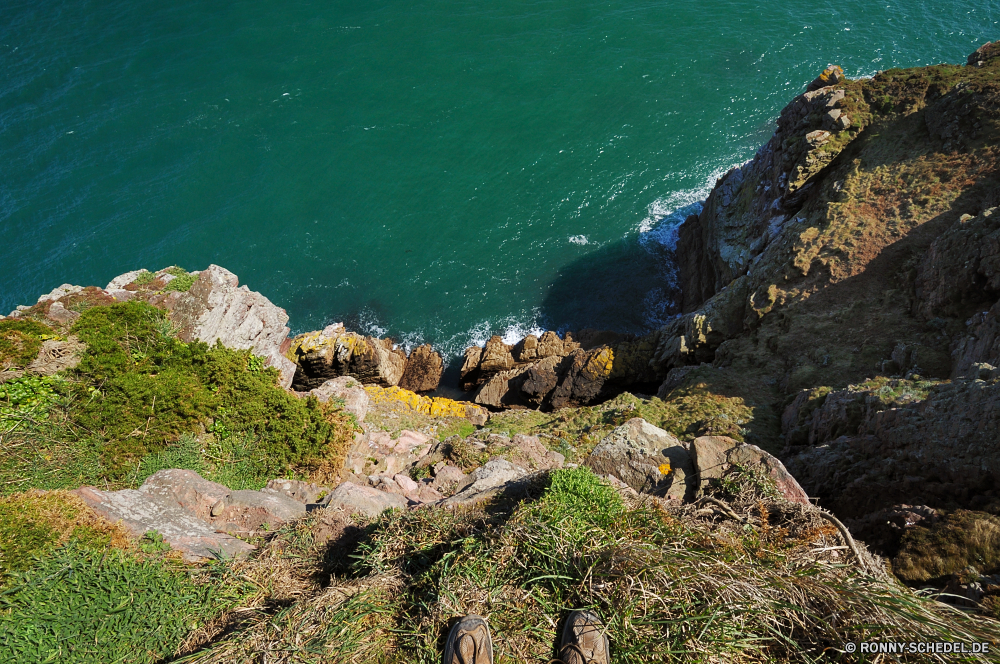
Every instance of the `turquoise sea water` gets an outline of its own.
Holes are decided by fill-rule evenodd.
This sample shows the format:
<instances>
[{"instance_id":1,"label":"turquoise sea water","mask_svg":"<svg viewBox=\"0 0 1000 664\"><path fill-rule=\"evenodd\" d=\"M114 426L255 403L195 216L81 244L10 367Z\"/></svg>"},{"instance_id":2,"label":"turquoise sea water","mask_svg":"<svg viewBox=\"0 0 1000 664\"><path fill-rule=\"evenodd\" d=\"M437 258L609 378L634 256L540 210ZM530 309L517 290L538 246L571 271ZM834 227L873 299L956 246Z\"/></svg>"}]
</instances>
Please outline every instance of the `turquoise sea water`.
<instances>
[{"instance_id":1,"label":"turquoise sea water","mask_svg":"<svg viewBox=\"0 0 1000 664\"><path fill-rule=\"evenodd\" d=\"M851 77L894 67L961 61L984 41L1000 39L1000 1L797 0L693 2L555 0L310 2L5 1L0 8L0 310L5 312L64 282L103 285L113 276L136 267L224 265L289 312L295 332L342 320L355 329L393 335L406 344L430 340L451 355L494 332L516 337L532 327L646 330L671 315L670 231L724 170L745 160L770 136L778 111L829 63L840 63Z\"/></svg>"}]
</instances>

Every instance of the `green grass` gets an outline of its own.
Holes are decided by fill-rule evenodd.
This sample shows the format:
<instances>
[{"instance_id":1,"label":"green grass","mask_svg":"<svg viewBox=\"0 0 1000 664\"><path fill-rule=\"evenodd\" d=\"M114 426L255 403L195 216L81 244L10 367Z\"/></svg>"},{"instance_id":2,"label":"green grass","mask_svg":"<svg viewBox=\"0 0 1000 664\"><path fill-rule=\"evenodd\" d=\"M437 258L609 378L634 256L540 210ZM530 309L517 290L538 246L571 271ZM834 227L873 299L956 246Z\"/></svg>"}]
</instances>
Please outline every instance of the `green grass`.
<instances>
[{"instance_id":1,"label":"green grass","mask_svg":"<svg viewBox=\"0 0 1000 664\"><path fill-rule=\"evenodd\" d=\"M26 572L15 574L8 589L0 597L0 646L5 662L31 664L54 662L67 663L158 662L174 653L185 635L240 598L239 586L234 584L197 583L188 572L160 558L144 559L116 549L99 552L71 544L55 551ZM224 567L210 572L219 577Z\"/></svg>"},{"instance_id":2,"label":"green grass","mask_svg":"<svg viewBox=\"0 0 1000 664\"><path fill-rule=\"evenodd\" d=\"M847 641L868 639L989 640L1000 636L995 623L979 622L916 595L891 581L862 576L853 565L833 564L809 552L824 535L823 525L797 524L773 502L760 503L760 516L735 529L703 529L669 516L654 503L630 503L584 468L554 472L521 503L504 497L490 505L458 510L413 510L388 513L366 526L366 534L354 550L332 547L325 556L341 563L328 588L298 593L298 601L273 616L254 619L239 632L219 640L183 661L207 664L247 660L264 651L273 662L411 662L438 664L450 620L470 612L484 615L491 625L496 664L547 663L553 658L560 620L572 609L592 608L606 620L614 664L682 661L759 662L867 661L845 658L836 651ZM297 575L316 564L281 541L272 549L304 562Z\"/></svg>"}]
</instances>

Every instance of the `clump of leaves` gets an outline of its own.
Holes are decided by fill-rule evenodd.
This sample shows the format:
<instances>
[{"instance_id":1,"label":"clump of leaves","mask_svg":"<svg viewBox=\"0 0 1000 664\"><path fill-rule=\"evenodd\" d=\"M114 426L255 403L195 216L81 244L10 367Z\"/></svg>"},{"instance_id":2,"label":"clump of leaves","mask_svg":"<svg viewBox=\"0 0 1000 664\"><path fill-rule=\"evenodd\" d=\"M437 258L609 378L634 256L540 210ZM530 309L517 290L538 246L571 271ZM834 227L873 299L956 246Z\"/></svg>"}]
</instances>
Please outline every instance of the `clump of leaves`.
<instances>
[{"instance_id":1,"label":"clump of leaves","mask_svg":"<svg viewBox=\"0 0 1000 664\"><path fill-rule=\"evenodd\" d=\"M60 394L68 389L69 383L63 378L56 376L42 376L28 375L0 384L0 431L5 431L26 417L36 419L43 418L51 407L59 400Z\"/></svg>"}]
</instances>

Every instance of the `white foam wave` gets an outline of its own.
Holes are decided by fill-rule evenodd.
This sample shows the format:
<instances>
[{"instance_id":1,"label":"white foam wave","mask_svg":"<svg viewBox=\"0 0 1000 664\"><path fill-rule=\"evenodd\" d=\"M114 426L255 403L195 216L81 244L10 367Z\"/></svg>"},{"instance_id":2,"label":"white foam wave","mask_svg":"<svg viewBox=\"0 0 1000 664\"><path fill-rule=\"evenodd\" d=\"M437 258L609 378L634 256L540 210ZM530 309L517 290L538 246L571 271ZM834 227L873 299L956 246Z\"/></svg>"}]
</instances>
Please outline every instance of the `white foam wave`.
<instances>
[{"instance_id":1,"label":"white foam wave","mask_svg":"<svg viewBox=\"0 0 1000 664\"><path fill-rule=\"evenodd\" d=\"M581 245L586 245L590 243L586 235L576 235L574 236L570 236L567 240L571 243Z\"/></svg>"}]
</instances>

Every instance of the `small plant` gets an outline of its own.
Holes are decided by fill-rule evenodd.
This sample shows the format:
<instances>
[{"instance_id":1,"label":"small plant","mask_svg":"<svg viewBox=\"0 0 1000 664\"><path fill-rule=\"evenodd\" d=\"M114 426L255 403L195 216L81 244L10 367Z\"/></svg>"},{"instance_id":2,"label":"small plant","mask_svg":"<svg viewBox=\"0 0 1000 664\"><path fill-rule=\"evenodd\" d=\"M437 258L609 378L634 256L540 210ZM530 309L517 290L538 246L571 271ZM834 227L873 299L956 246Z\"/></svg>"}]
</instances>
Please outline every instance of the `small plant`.
<instances>
[{"instance_id":1,"label":"small plant","mask_svg":"<svg viewBox=\"0 0 1000 664\"><path fill-rule=\"evenodd\" d=\"M164 542L162 534L155 530L151 530L144 534L143 538L139 541L139 548L144 553L151 554L164 552L170 550L170 545Z\"/></svg>"},{"instance_id":2,"label":"small plant","mask_svg":"<svg viewBox=\"0 0 1000 664\"><path fill-rule=\"evenodd\" d=\"M132 284L139 286L143 286L147 285L151 283L156 279L155 274L146 270L142 270L138 276L133 280Z\"/></svg>"},{"instance_id":3,"label":"small plant","mask_svg":"<svg viewBox=\"0 0 1000 664\"><path fill-rule=\"evenodd\" d=\"M41 323L30 320L20 320L14 319L0 321L0 371L12 368L24 367L36 358L44 340L57 337L52 329Z\"/></svg>"}]
</instances>

